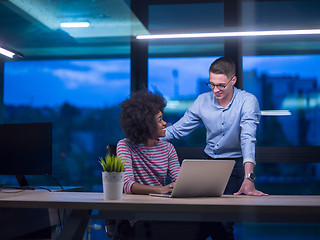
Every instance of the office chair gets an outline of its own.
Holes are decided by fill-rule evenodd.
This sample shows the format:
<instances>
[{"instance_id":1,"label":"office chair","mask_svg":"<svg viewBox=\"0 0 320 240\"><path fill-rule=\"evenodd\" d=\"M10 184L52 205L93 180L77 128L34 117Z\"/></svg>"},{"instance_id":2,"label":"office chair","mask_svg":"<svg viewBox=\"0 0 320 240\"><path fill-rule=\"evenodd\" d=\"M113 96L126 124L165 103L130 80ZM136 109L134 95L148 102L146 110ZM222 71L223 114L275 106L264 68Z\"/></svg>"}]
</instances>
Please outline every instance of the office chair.
<instances>
[{"instance_id":1,"label":"office chair","mask_svg":"<svg viewBox=\"0 0 320 240\"><path fill-rule=\"evenodd\" d=\"M112 155L116 156L116 145L109 144L108 146L107 144L106 150L107 148L107 153L112 156Z\"/></svg>"}]
</instances>

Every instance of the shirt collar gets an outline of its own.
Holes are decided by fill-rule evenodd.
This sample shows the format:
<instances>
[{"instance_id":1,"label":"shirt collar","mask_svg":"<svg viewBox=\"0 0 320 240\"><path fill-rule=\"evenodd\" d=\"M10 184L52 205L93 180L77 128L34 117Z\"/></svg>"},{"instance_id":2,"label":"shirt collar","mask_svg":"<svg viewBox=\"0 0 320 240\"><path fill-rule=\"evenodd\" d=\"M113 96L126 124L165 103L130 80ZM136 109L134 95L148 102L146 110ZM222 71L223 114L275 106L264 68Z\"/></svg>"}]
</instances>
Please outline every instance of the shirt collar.
<instances>
[{"instance_id":1,"label":"shirt collar","mask_svg":"<svg viewBox=\"0 0 320 240\"><path fill-rule=\"evenodd\" d=\"M211 90L211 95L213 99L214 105L218 108L220 108L226 110L230 108L234 100L236 95L239 93L240 89L239 89L235 87L234 88L233 86L234 90L233 96L230 102L227 106L228 107L224 108L218 104L218 102L216 98L215 97L214 93Z\"/></svg>"}]
</instances>

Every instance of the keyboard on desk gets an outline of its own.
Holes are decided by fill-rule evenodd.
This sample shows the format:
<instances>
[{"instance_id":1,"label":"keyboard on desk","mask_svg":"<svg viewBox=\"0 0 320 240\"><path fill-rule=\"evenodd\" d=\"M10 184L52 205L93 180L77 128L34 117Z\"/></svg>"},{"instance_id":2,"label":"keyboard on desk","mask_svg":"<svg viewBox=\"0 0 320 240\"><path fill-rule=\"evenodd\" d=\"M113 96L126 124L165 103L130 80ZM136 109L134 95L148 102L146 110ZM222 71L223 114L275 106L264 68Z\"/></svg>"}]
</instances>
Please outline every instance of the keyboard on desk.
<instances>
[{"instance_id":1,"label":"keyboard on desk","mask_svg":"<svg viewBox=\"0 0 320 240\"><path fill-rule=\"evenodd\" d=\"M167 192L169 193L157 194L148 194L151 196L164 197L171 197L171 192Z\"/></svg>"}]
</instances>

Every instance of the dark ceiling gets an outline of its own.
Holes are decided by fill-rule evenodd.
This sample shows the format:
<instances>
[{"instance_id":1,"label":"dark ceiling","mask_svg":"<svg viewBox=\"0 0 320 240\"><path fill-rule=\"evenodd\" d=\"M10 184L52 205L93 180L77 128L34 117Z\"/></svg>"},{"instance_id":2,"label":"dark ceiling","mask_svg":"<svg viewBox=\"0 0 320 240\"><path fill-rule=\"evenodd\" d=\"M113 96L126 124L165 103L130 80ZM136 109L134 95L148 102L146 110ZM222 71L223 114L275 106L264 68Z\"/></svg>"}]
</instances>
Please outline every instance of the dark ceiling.
<instances>
[{"instance_id":1,"label":"dark ceiling","mask_svg":"<svg viewBox=\"0 0 320 240\"><path fill-rule=\"evenodd\" d=\"M138 34L147 34L146 30L137 18L133 15L127 2L122 0L0 0L0 46L5 46L22 53L27 58L50 58L77 57L115 55L129 55L129 49L130 36ZM71 21L88 21L90 24L90 28L74 29L60 28L60 22L69 22Z\"/></svg>"},{"instance_id":2,"label":"dark ceiling","mask_svg":"<svg viewBox=\"0 0 320 240\"><path fill-rule=\"evenodd\" d=\"M119 57L130 57L130 41L133 36L140 34L150 34L130 9L130 0L0 0L0 46L8 47L23 54L28 59L98 58ZM204 32L224 30L223 25L223 1L207 1L201 4L191 4L192 0L186 0L190 4L159 4L151 5L149 9L149 32L159 31L174 32ZM320 0L296 1L281 1L267 0L265 1L243 1L242 14L242 23L244 27L281 28L302 28L306 26L313 28L320 28ZM273 54L320 54L319 34L315 36L259 38L255 39L244 38L243 48L246 55ZM149 50L150 56L217 55L223 54L224 39L219 39L179 40L151 41ZM90 28L72 29L60 28L60 22L90 21Z\"/></svg>"}]
</instances>

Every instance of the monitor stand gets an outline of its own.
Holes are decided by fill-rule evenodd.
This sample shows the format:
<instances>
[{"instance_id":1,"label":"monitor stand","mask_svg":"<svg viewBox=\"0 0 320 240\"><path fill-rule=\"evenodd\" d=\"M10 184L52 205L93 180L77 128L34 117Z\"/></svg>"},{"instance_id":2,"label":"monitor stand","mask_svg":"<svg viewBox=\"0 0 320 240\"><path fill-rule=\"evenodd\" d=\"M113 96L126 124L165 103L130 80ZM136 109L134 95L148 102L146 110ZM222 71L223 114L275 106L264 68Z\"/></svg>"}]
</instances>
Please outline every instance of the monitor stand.
<instances>
[{"instance_id":1,"label":"monitor stand","mask_svg":"<svg viewBox=\"0 0 320 240\"><path fill-rule=\"evenodd\" d=\"M29 185L27 181L27 180L24 175L16 175L17 180L20 186L20 187L17 188L28 190L33 190L36 188L29 186Z\"/></svg>"}]
</instances>

